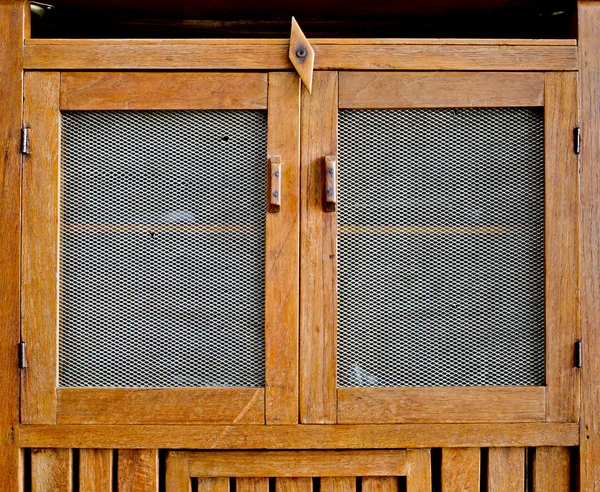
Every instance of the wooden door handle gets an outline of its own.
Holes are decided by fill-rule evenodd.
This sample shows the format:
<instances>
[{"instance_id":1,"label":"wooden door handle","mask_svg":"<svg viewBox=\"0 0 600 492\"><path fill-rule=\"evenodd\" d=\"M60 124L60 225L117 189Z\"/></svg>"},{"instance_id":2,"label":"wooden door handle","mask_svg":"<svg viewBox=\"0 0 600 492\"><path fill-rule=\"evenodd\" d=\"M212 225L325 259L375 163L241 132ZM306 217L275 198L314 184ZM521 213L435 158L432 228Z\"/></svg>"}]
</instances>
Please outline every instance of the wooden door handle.
<instances>
[{"instance_id":1,"label":"wooden door handle","mask_svg":"<svg viewBox=\"0 0 600 492\"><path fill-rule=\"evenodd\" d=\"M268 211L271 213L279 213L281 209L281 181L282 165L280 156L277 155L270 158L269 172L268 193Z\"/></svg>"},{"instance_id":2,"label":"wooden door handle","mask_svg":"<svg viewBox=\"0 0 600 492\"><path fill-rule=\"evenodd\" d=\"M324 195L323 200L325 212L332 212L336 211L338 198L337 185L337 158L334 156L326 156L324 160L324 167L323 171L324 175Z\"/></svg>"}]
</instances>

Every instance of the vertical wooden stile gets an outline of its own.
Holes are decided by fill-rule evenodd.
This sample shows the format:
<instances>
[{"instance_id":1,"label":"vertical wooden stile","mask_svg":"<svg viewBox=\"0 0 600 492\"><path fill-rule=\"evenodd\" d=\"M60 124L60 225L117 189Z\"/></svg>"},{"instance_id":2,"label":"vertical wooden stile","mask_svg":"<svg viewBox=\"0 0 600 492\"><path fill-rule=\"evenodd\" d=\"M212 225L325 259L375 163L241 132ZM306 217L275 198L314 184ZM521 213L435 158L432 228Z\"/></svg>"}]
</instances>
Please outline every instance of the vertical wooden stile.
<instances>
[{"instance_id":1,"label":"vertical wooden stile","mask_svg":"<svg viewBox=\"0 0 600 492\"><path fill-rule=\"evenodd\" d=\"M480 492L480 455L481 453L479 448L443 448L442 453L442 492Z\"/></svg>"},{"instance_id":2,"label":"vertical wooden stile","mask_svg":"<svg viewBox=\"0 0 600 492\"><path fill-rule=\"evenodd\" d=\"M327 155L337 156L338 79L337 72L314 72L312 95L306 89L302 91L301 168L301 278L300 395L300 417L302 423L335 423L337 411L336 397L336 361L337 297L336 291L337 271L337 218L335 213L323 213L323 161Z\"/></svg>"},{"instance_id":3,"label":"vertical wooden stile","mask_svg":"<svg viewBox=\"0 0 600 492\"><path fill-rule=\"evenodd\" d=\"M172 451L167 453L166 466L166 492L192 492L191 487L191 481L189 471L189 460L187 452L179 451Z\"/></svg>"},{"instance_id":4,"label":"vertical wooden stile","mask_svg":"<svg viewBox=\"0 0 600 492\"><path fill-rule=\"evenodd\" d=\"M487 482L488 480L488 492L523 491L525 484L525 448L490 448L489 451Z\"/></svg>"},{"instance_id":5,"label":"vertical wooden stile","mask_svg":"<svg viewBox=\"0 0 600 492\"><path fill-rule=\"evenodd\" d=\"M81 449L79 452L79 488L80 492L112 492L113 466L113 452L109 449Z\"/></svg>"},{"instance_id":6,"label":"vertical wooden stile","mask_svg":"<svg viewBox=\"0 0 600 492\"><path fill-rule=\"evenodd\" d=\"M407 492L431 492L432 488L431 449L409 449L407 452Z\"/></svg>"},{"instance_id":7,"label":"vertical wooden stile","mask_svg":"<svg viewBox=\"0 0 600 492\"><path fill-rule=\"evenodd\" d=\"M158 492L159 482L159 473L158 450L145 450L121 449L118 453L118 492Z\"/></svg>"},{"instance_id":8,"label":"vertical wooden stile","mask_svg":"<svg viewBox=\"0 0 600 492\"><path fill-rule=\"evenodd\" d=\"M552 491L555 492L568 492L570 489L570 483L571 457L569 448L559 447L537 447L535 451L533 469L533 474L534 492Z\"/></svg>"},{"instance_id":9,"label":"vertical wooden stile","mask_svg":"<svg viewBox=\"0 0 600 492\"><path fill-rule=\"evenodd\" d=\"M72 453L71 449L33 449L31 455L31 488L32 492L71 492L73 484L72 457Z\"/></svg>"},{"instance_id":10,"label":"vertical wooden stile","mask_svg":"<svg viewBox=\"0 0 600 492\"><path fill-rule=\"evenodd\" d=\"M298 367L299 279L300 153L300 80L295 73L270 73L269 77L268 94L268 141L267 148L268 160L276 155L281 157L281 207L279 213L266 213L265 321L266 369L265 409L267 424L294 424L298 422Z\"/></svg>"}]
</instances>

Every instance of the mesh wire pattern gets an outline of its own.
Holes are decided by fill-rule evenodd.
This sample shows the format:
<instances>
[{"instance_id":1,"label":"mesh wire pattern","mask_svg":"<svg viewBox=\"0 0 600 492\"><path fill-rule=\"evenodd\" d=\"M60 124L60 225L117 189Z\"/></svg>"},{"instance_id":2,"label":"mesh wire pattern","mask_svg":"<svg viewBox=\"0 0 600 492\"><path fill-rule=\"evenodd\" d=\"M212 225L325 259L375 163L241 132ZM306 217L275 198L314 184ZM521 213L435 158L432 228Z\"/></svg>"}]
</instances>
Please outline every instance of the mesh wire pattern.
<instances>
[{"instance_id":1,"label":"mesh wire pattern","mask_svg":"<svg viewBox=\"0 0 600 492\"><path fill-rule=\"evenodd\" d=\"M340 110L338 132L339 157L338 262L338 387L501 386L543 385L545 380L544 277L544 144L543 108L471 108L465 109Z\"/></svg>"},{"instance_id":2,"label":"mesh wire pattern","mask_svg":"<svg viewBox=\"0 0 600 492\"><path fill-rule=\"evenodd\" d=\"M62 113L62 173L60 270L59 385L65 387L250 387L264 386L264 258L265 214L264 193L267 128L267 111L83 111Z\"/></svg>"}]
</instances>

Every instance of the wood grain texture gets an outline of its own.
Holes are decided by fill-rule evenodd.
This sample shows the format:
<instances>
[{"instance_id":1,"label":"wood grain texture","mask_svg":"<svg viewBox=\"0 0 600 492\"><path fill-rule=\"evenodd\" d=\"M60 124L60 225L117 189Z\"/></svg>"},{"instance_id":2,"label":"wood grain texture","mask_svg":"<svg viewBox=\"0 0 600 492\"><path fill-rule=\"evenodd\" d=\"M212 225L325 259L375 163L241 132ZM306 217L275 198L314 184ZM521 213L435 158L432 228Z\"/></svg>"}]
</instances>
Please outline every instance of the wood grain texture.
<instances>
[{"instance_id":1,"label":"wood grain texture","mask_svg":"<svg viewBox=\"0 0 600 492\"><path fill-rule=\"evenodd\" d=\"M398 492L399 488L398 478L394 476L395 477L362 477L362 490L365 492Z\"/></svg>"},{"instance_id":2,"label":"wood grain texture","mask_svg":"<svg viewBox=\"0 0 600 492\"><path fill-rule=\"evenodd\" d=\"M151 73L85 72L87 73L68 72L61 75L60 110L170 110L267 109L267 75L259 73Z\"/></svg>"},{"instance_id":3,"label":"wood grain texture","mask_svg":"<svg viewBox=\"0 0 600 492\"><path fill-rule=\"evenodd\" d=\"M31 453L31 492L71 492L73 484L72 481L73 474L72 469L72 451L69 449L33 449ZM10 477L3 477L5 479Z\"/></svg>"},{"instance_id":4,"label":"wood grain texture","mask_svg":"<svg viewBox=\"0 0 600 492\"><path fill-rule=\"evenodd\" d=\"M490 448L488 456L488 472L487 476L488 488L488 492L522 492L525 488L525 448Z\"/></svg>"},{"instance_id":5,"label":"wood grain texture","mask_svg":"<svg viewBox=\"0 0 600 492\"><path fill-rule=\"evenodd\" d=\"M582 145L580 158L581 172L581 322L583 357L583 366L581 370L582 384L580 467L581 490L592 491L600 491L600 332L597 327L600 317L600 271L600 167L598 163L600 159L600 109L597 104L600 99L600 41L598 33L600 22L600 1L578 1L579 38L580 42L579 100L582 129Z\"/></svg>"},{"instance_id":6,"label":"wood grain texture","mask_svg":"<svg viewBox=\"0 0 600 492\"><path fill-rule=\"evenodd\" d=\"M275 492L313 492L313 485L312 478L308 477L302 478L277 478L275 484Z\"/></svg>"},{"instance_id":7,"label":"wood grain texture","mask_svg":"<svg viewBox=\"0 0 600 492\"><path fill-rule=\"evenodd\" d=\"M356 492L356 479L353 477L324 477L320 479L321 492Z\"/></svg>"},{"instance_id":8,"label":"wood grain texture","mask_svg":"<svg viewBox=\"0 0 600 492\"><path fill-rule=\"evenodd\" d=\"M571 462L570 449L562 447L540 447L535 450L533 469L533 488L535 492L542 491L567 492L570 490ZM580 490L593 490L593 488L583 488Z\"/></svg>"},{"instance_id":9,"label":"wood grain texture","mask_svg":"<svg viewBox=\"0 0 600 492\"><path fill-rule=\"evenodd\" d=\"M21 175L20 132L22 121L23 104L22 59L24 32L24 13L29 7L28 1L20 0L0 3L0 77L0 150L0 238L0 269L3 277L0 286L0 317L2 324L0 331L0 423L0 474L3 478L3 486L10 491L20 490L22 483L21 452L18 448L19 416L19 376L16 362L18 344L20 340L20 276L21 268L20 255L21 239L20 235L21 219Z\"/></svg>"},{"instance_id":10,"label":"wood grain texture","mask_svg":"<svg viewBox=\"0 0 600 492\"><path fill-rule=\"evenodd\" d=\"M294 17L292 17L291 24L291 28L289 44L289 58L291 62L301 79L303 84L307 89L309 93L311 92L314 66L314 50L307 39Z\"/></svg>"},{"instance_id":11,"label":"wood grain texture","mask_svg":"<svg viewBox=\"0 0 600 492\"><path fill-rule=\"evenodd\" d=\"M480 448L460 448L454 449L444 448L442 451L442 469L441 474L442 492L480 492Z\"/></svg>"},{"instance_id":12,"label":"wood grain texture","mask_svg":"<svg viewBox=\"0 0 600 492\"><path fill-rule=\"evenodd\" d=\"M118 465L117 480L119 492L158 492L159 488L159 473L158 450L118 450Z\"/></svg>"},{"instance_id":13,"label":"wood grain texture","mask_svg":"<svg viewBox=\"0 0 600 492\"><path fill-rule=\"evenodd\" d=\"M438 72L402 73L386 72L382 73L364 72L344 72L339 74L339 107L345 109L364 109L458 107L497 107L544 106L544 74L536 73L466 73L462 72L442 73Z\"/></svg>"},{"instance_id":14,"label":"wood grain texture","mask_svg":"<svg viewBox=\"0 0 600 492\"><path fill-rule=\"evenodd\" d=\"M546 342L546 377L547 421L578 421L580 376L574 362L574 349L576 341L580 339L579 311L579 181L578 156L574 152L573 131L578 125L577 75L573 73L551 73L546 76L545 137L545 200Z\"/></svg>"},{"instance_id":15,"label":"wood grain texture","mask_svg":"<svg viewBox=\"0 0 600 492\"><path fill-rule=\"evenodd\" d=\"M192 486L189 471L189 457L187 452L181 451L170 451L167 453L166 464L166 473L165 482L166 492L192 492Z\"/></svg>"},{"instance_id":16,"label":"wood grain texture","mask_svg":"<svg viewBox=\"0 0 600 492\"><path fill-rule=\"evenodd\" d=\"M190 453L190 474L194 477L254 477L258 476L279 477L327 477L404 475L406 471L406 450L385 451L352 450L348 451L272 451L212 452Z\"/></svg>"},{"instance_id":17,"label":"wood grain texture","mask_svg":"<svg viewBox=\"0 0 600 492\"><path fill-rule=\"evenodd\" d=\"M112 492L113 466L113 454L112 450L89 449L80 449L79 454L79 488L80 492Z\"/></svg>"},{"instance_id":18,"label":"wood grain texture","mask_svg":"<svg viewBox=\"0 0 600 492\"><path fill-rule=\"evenodd\" d=\"M407 492L431 492L432 488L432 476L431 453L431 449L407 449Z\"/></svg>"},{"instance_id":19,"label":"wood grain texture","mask_svg":"<svg viewBox=\"0 0 600 492\"><path fill-rule=\"evenodd\" d=\"M59 271L58 250L59 228L59 177L60 159L59 152L60 114L58 106L60 75L55 72L26 72L24 83L24 125L30 128L30 155L23 158L22 235L22 325L23 337L27 345L28 368L22 373L21 410L23 423L49 424L56 423L58 374L58 277Z\"/></svg>"},{"instance_id":20,"label":"wood grain texture","mask_svg":"<svg viewBox=\"0 0 600 492\"><path fill-rule=\"evenodd\" d=\"M269 159L276 155L281 156L282 168L281 184L282 202L279 214L267 214L266 223L265 298L265 348L266 386L265 390L266 420L267 424L293 424L298 422L298 376L299 328L299 277L300 171L300 80L294 73L270 73L269 77L268 98L268 122L267 155Z\"/></svg>"},{"instance_id":21,"label":"wood grain texture","mask_svg":"<svg viewBox=\"0 0 600 492\"><path fill-rule=\"evenodd\" d=\"M236 492L269 492L269 478L236 478Z\"/></svg>"},{"instance_id":22,"label":"wood grain texture","mask_svg":"<svg viewBox=\"0 0 600 492\"><path fill-rule=\"evenodd\" d=\"M579 425L575 424L542 423L493 424L451 424L347 425L328 426L318 425L288 425L268 426L246 425L163 426L141 425L69 425L47 426L21 426L19 444L23 447L66 447L137 448L238 449L336 449L466 447L578 446L579 442Z\"/></svg>"},{"instance_id":23,"label":"wood grain texture","mask_svg":"<svg viewBox=\"0 0 600 492\"><path fill-rule=\"evenodd\" d=\"M37 41L25 44L24 57L24 68L29 69L52 70L84 70L92 67L98 70L136 69L141 70L153 69L254 70L293 70L292 65L288 57L288 44L233 43L228 40L218 42L162 40L155 42L138 43L125 40L108 42L104 41L55 40L51 42ZM576 46L532 45L527 46L495 45L445 45L425 44L421 45L333 44L315 44L311 43L315 51L315 70L488 70L513 71L577 70L578 54Z\"/></svg>"},{"instance_id":24,"label":"wood grain texture","mask_svg":"<svg viewBox=\"0 0 600 492\"><path fill-rule=\"evenodd\" d=\"M230 482L229 478L222 477L220 478L198 478L197 492L230 492Z\"/></svg>"},{"instance_id":25,"label":"wood grain texture","mask_svg":"<svg viewBox=\"0 0 600 492\"><path fill-rule=\"evenodd\" d=\"M167 389L59 388L58 393L58 401L57 420L59 424L182 424L207 423L264 424L264 388L175 388Z\"/></svg>"},{"instance_id":26,"label":"wood grain texture","mask_svg":"<svg viewBox=\"0 0 600 492\"><path fill-rule=\"evenodd\" d=\"M336 423L336 402L337 290L337 250L336 235L337 219L336 214L323 212L323 159L329 155L337 157L338 73L320 72L314 74L312 95L302 89L301 170L301 255L300 374L300 418L302 423Z\"/></svg>"},{"instance_id":27,"label":"wood grain texture","mask_svg":"<svg viewBox=\"0 0 600 492\"><path fill-rule=\"evenodd\" d=\"M338 388L338 422L347 424L356 423L428 423L493 422L528 422L545 420L546 404L544 387L441 387L437 388Z\"/></svg>"}]
</instances>

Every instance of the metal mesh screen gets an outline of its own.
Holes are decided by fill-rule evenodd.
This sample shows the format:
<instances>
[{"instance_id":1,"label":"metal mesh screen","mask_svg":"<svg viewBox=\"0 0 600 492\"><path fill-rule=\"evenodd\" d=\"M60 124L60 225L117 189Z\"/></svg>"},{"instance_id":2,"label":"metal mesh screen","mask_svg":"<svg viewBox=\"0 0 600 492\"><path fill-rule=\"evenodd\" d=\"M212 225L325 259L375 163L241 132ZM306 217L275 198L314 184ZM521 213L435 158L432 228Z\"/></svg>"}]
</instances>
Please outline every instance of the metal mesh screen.
<instances>
[{"instance_id":1,"label":"metal mesh screen","mask_svg":"<svg viewBox=\"0 0 600 492\"><path fill-rule=\"evenodd\" d=\"M60 305L60 386L78 387L239 387L264 385L264 294L265 174L267 122L266 111L87 111L62 113L62 183Z\"/></svg>"},{"instance_id":2,"label":"metal mesh screen","mask_svg":"<svg viewBox=\"0 0 600 492\"><path fill-rule=\"evenodd\" d=\"M382 110L339 111L338 314L338 383L339 387L529 385L544 385L544 161L543 110L539 108Z\"/></svg>"}]
</instances>

